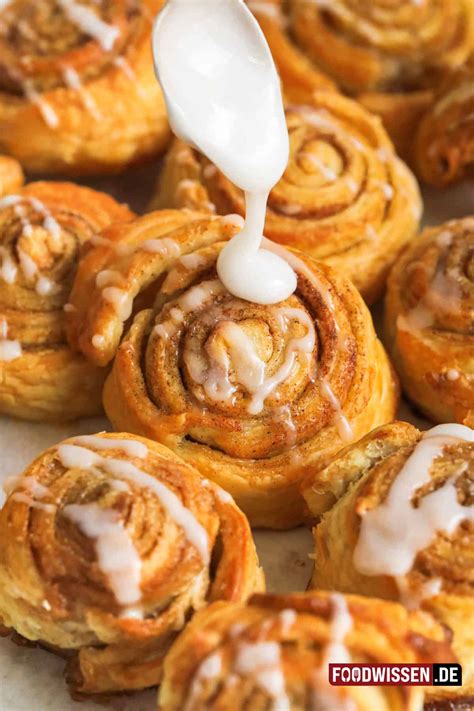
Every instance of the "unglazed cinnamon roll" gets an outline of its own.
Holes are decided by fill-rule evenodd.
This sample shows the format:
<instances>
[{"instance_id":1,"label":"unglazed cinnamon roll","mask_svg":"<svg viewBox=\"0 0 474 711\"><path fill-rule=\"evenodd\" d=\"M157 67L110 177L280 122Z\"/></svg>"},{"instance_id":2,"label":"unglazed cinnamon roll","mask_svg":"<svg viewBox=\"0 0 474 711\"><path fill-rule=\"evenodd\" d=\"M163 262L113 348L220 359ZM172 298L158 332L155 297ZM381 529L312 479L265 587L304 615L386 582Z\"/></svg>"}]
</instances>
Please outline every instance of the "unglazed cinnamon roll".
<instances>
[{"instance_id":1,"label":"unglazed cinnamon roll","mask_svg":"<svg viewBox=\"0 0 474 711\"><path fill-rule=\"evenodd\" d=\"M432 91L444 71L460 67L474 50L474 7L471 0L426 0L419 2L404 0L388 3L383 0L364 2L357 0L286 0L267 0L263 2L249 2L265 33L284 81L287 95L300 101L316 85L322 70L345 91L356 96L370 109L381 115L398 148L404 154L408 152L420 116L432 101ZM290 71L295 63L299 72ZM287 45L292 48L287 59Z\"/></svg>"},{"instance_id":2,"label":"unglazed cinnamon roll","mask_svg":"<svg viewBox=\"0 0 474 711\"><path fill-rule=\"evenodd\" d=\"M57 652L70 655L65 676L74 690L85 694L146 688L160 682L164 655L193 612L216 599L243 603L251 593L265 588L248 522L229 495L208 481L163 446L129 434L101 434L73 438L45 451L20 476L8 482L9 497L0 513L0 621L8 628Z\"/></svg>"},{"instance_id":3,"label":"unglazed cinnamon roll","mask_svg":"<svg viewBox=\"0 0 474 711\"><path fill-rule=\"evenodd\" d=\"M15 191L22 187L24 181L24 177L22 169L19 163L14 159L7 156L0 155L0 199L7 194Z\"/></svg>"},{"instance_id":4,"label":"unglazed cinnamon roll","mask_svg":"<svg viewBox=\"0 0 474 711\"><path fill-rule=\"evenodd\" d=\"M33 420L61 420L96 414L101 411L101 396L105 371L88 362L82 355L73 353L66 343L64 328L64 311L73 308L67 303L82 246L104 227L117 220L129 219L134 215L125 207L120 205L107 195L68 183L39 182L31 184L17 192L0 199L0 413Z\"/></svg>"},{"instance_id":5,"label":"unglazed cinnamon roll","mask_svg":"<svg viewBox=\"0 0 474 711\"><path fill-rule=\"evenodd\" d=\"M131 163L158 153L166 146L169 134L163 97L153 71L150 34L152 21L162 4L161 0L12 0L3 0L0 21L0 149L18 158L29 171L84 174L118 172Z\"/></svg>"},{"instance_id":6,"label":"unglazed cinnamon roll","mask_svg":"<svg viewBox=\"0 0 474 711\"><path fill-rule=\"evenodd\" d=\"M373 302L380 296L385 285L388 270L401 249L415 235L421 212L421 202L416 182L407 167L395 156L392 145L378 119L372 116L355 102L335 93L318 92L307 105L288 106L286 114L290 138L290 160L283 177L270 193L265 228L266 237L276 242L294 247L343 271L359 289L366 301ZM184 207L226 214L231 213L245 214L244 194L196 150L176 139L167 156L160 179L155 207Z\"/></svg>"},{"instance_id":7,"label":"unglazed cinnamon roll","mask_svg":"<svg viewBox=\"0 0 474 711\"><path fill-rule=\"evenodd\" d=\"M159 696L159 711L202 711L266 709L301 711L321 709L348 711L422 711L424 690L420 687L331 686L329 682L328 663L416 663L454 660L444 629L425 613L407 611L399 604L353 596L313 592L304 594L253 596L247 605L218 602L199 613L174 644L165 662L164 677Z\"/></svg>"},{"instance_id":8,"label":"unglazed cinnamon roll","mask_svg":"<svg viewBox=\"0 0 474 711\"><path fill-rule=\"evenodd\" d=\"M332 589L401 601L409 607L422 607L451 629L454 635L453 648L463 667L463 687L437 691L434 697L474 697L473 617L474 612L474 501L472 492L474 481L474 430L461 425L440 425L423 434L409 424L400 422L377 429L335 457L330 464L305 482L304 493L310 510L319 516L322 505L320 492L330 484L335 504L324 515L314 530L315 544L315 562L312 587Z\"/></svg>"},{"instance_id":9,"label":"unglazed cinnamon roll","mask_svg":"<svg viewBox=\"0 0 474 711\"><path fill-rule=\"evenodd\" d=\"M473 426L474 420L474 217L467 217L426 230L402 255L390 275L386 299L385 318L386 341L406 394L425 415L436 422L455 421Z\"/></svg>"},{"instance_id":10,"label":"unglazed cinnamon roll","mask_svg":"<svg viewBox=\"0 0 474 711\"><path fill-rule=\"evenodd\" d=\"M417 170L424 181L441 187L457 181L472 173L474 165L474 59L470 65L456 75L448 77L435 102L422 120L417 132L415 145Z\"/></svg>"},{"instance_id":11,"label":"unglazed cinnamon roll","mask_svg":"<svg viewBox=\"0 0 474 711\"><path fill-rule=\"evenodd\" d=\"M165 211L148 214L130 224L111 228L101 233L101 246L90 252L79 268L71 299L76 309L68 314L70 343L102 366L115 357L112 372L105 386L104 401L107 413L116 429L127 429L164 443L233 495L253 524L284 529L302 521L302 503L297 486L303 474L377 424L393 419L397 398L396 386L385 352L376 337L369 312L351 283L327 266L267 241L265 247L281 254L298 273L297 293L276 306L263 306L239 299L227 292L216 276L215 262L226 240L238 231L239 216L215 218L185 211ZM135 301L135 319L119 345L125 320L129 318ZM137 297L141 292L142 303L156 299L153 308L139 310Z\"/></svg>"}]
</instances>

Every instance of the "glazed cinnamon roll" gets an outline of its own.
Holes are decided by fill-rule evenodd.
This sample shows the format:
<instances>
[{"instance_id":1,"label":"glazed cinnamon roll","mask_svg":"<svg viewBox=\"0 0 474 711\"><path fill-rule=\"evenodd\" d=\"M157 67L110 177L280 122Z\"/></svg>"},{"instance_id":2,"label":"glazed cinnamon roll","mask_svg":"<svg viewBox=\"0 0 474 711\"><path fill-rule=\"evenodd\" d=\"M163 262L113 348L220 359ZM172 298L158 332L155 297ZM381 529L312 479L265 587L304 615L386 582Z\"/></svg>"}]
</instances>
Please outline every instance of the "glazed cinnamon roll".
<instances>
[{"instance_id":1,"label":"glazed cinnamon roll","mask_svg":"<svg viewBox=\"0 0 474 711\"><path fill-rule=\"evenodd\" d=\"M101 396L105 371L88 362L82 355L73 353L66 343L64 328L65 310L72 308L67 302L83 245L99 231L114 221L132 218L132 213L107 195L71 184L39 182L31 184L15 193L0 199L0 413L33 420L62 420L97 414L101 411Z\"/></svg>"},{"instance_id":2,"label":"glazed cinnamon roll","mask_svg":"<svg viewBox=\"0 0 474 711\"><path fill-rule=\"evenodd\" d=\"M321 72L325 73L345 91L356 96L371 110L381 115L399 150L407 153L420 117L432 101L432 92L443 72L461 67L474 49L474 8L471 0L425 0L419 3L409 0L387 3L382 0L363 2L356 0L317 0L313 3L302 0L271 0L255 2L248 2L265 33L284 81L287 95L300 100L318 83ZM300 71L290 71L295 63ZM287 59L287 45L292 47Z\"/></svg>"},{"instance_id":3,"label":"glazed cinnamon roll","mask_svg":"<svg viewBox=\"0 0 474 711\"><path fill-rule=\"evenodd\" d=\"M193 612L216 599L242 603L254 591L263 590L264 583L248 523L229 495L208 481L163 446L129 434L102 434L69 439L41 454L21 476L7 482L9 495L0 515L0 622L19 634L68 657L66 678L74 690L86 694L146 688L160 682L164 655Z\"/></svg>"},{"instance_id":4,"label":"glazed cinnamon roll","mask_svg":"<svg viewBox=\"0 0 474 711\"><path fill-rule=\"evenodd\" d=\"M295 270L299 281L296 293L277 306L263 306L236 298L226 291L216 275L216 260L226 240L238 231L242 221L238 216L215 218L190 212L166 211L148 214L132 223L103 231L100 246L90 252L79 268L71 299L76 310L68 314L70 343L102 366L116 356L104 392L105 409L115 428L139 433L164 443L233 495L253 524L284 529L302 521L302 502L297 488L303 473L326 461L327 457L377 424L393 419L397 397L396 385L385 352L376 337L369 312L351 283L327 266L267 241L265 247L281 254ZM120 343L124 325L134 309L135 317ZM153 308L144 309L142 305L154 301Z\"/></svg>"},{"instance_id":5,"label":"glazed cinnamon roll","mask_svg":"<svg viewBox=\"0 0 474 711\"><path fill-rule=\"evenodd\" d=\"M454 421L474 425L474 264L473 256L474 240L474 217L467 217L426 230L402 255L389 278L385 311L386 342L406 394L419 410L435 422Z\"/></svg>"},{"instance_id":6,"label":"glazed cinnamon roll","mask_svg":"<svg viewBox=\"0 0 474 711\"><path fill-rule=\"evenodd\" d=\"M152 19L163 4L160 0L33 0L3 0L0 21L0 149L16 157L28 171L75 174L95 174L121 171L131 163L159 153L167 144L169 133L163 97L154 75L150 40Z\"/></svg>"},{"instance_id":7,"label":"glazed cinnamon roll","mask_svg":"<svg viewBox=\"0 0 474 711\"><path fill-rule=\"evenodd\" d=\"M378 687L332 686L329 682L328 665L332 663L417 663L454 660L444 629L425 613L409 612L396 603L336 593L313 592L304 594L276 595L254 595L246 606L241 604L216 603L198 614L174 644L165 662L164 677L159 696L159 711L204 711L262 709L285 709L295 711L318 709L349 711L418 711L422 708L424 691L421 687Z\"/></svg>"},{"instance_id":8,"label":"glazed cinnamon roll","mask_svg":"<svg viewBox=\"0 0 474 711\"><path fill-rule=\"evenodd\" d=\"M415 145L417 170L425 182L438 186L444 186L458 181L472 173L474 165L474 60L470 65L453 77L449 76L432 107L423 118L417 132Z\"/></svg>"},{"instance_id":9,"label":"glazed cinnamon roll","mask_svg":"<svg viewBox=\"0 0 474 711\"><path fill-rule=\"evenodd\" d=\"M297 248L345 273L359 289L366 301L372 302L379 298L384 288L388 271L403 246L409 242L416 232L421 212L421 202L416 182L407 167L396 157L391 143L378 120L353 101L335 93L321 92L314 95L307 105L288 106L286 114L290 138L290 159L283 177L270 193L265 228L265 235L274 242ZM244 194L197 151L177 139L167 156L160 180L155 207L185 207L224 214L231 213L245 214Z\"/></svg>"},{"instance_id":10,"label":"glazed cinnamon roll","mask_svg":"<svg viewBox=\"0 0 474 711\"><path fill-rule=\"evenodd\" d=\"M14 192L23 186L24 178L22 169L19 163L14 159L7 156L0 155L0 199L8 193Z\"/></svg>"},{"instance_id":11,"label":"glazed cinnamon roll","mask_svg":"<svg viewBox=\"0 0 474 711\"><path fill-rule=\"evenodd\" d=\"M463 687L441 689L430 695L436 697L474 697L474 670L472 621L474 612L474 500L472 495L474 480L474 430L462 425L440 425L422 434L410 424L399 422L375 430L337 456L314 477L310 476L303 487L309 510L319 516L321 508L320 492L327 483L331 485L334 504L324 515L314 530L315 547L312 587L337 590L402 601L407 607L419 607L430 612L453 632L453 648L463 667Z\"/></svg>"}]
</instances>

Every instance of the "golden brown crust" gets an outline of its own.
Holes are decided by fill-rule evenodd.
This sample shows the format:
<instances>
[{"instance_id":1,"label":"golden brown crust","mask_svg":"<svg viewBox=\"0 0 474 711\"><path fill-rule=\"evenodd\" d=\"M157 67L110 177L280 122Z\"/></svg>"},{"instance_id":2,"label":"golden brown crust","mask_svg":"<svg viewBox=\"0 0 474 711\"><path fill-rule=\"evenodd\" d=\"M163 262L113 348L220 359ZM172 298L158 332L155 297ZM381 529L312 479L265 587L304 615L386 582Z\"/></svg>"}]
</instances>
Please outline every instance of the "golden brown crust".
<instances>
[{"instance_id":1,"label":"golden brown crust","mask_svg":"<svg viewBox=\"0 0 474 711\"><path fill-rule=\"evenodd\" d=\"M29 171L69 174L114 173L125 169L129 164L157 154L164 149L169 138L169 131L163 98L153 70L150 37L151 23L163 0L87 0L81 3L119 34L111 46L102 46L98 39L85 35L54 0L13 0L3 11L0 32L0 148L19 159Z\"/></svg>"},{"instance_id":2,"label":"golden brown crust","mask_svg":"<svg viewBox=\"0 0 474 711\"><path fill-rule=\"evenodd\" d=\"M449 75L430 109L426 114L420 124L416 135L415 152L417 170L425 182L441 187L456 182L472 173L474 166L474 60L463 70L459 71L457 75Z\"/></svg>"},{"instance_id":3,"label":"golden brown crust","mask_svg":"<svg viewBox=\"0 0 474 711\"><path fill-rule=\"evenodd\" d=\"M376 663L452 661L453 657L445 638L445 631L425 613L409 613L399 604L355 596L330 595L321 591L303 594L275 595L254 595L246 606L216 603L197 615L173 646L165 663L164 677L159 696L159 711L215 711L222 709L237 711L253 708L267 708L270 703L284 700L293 711L303 711L313 704L316 708L325 701L325 708L350 708L356 711L373 711L384 708L394 711L414 711L422 705L423 691L415 687L329 687L325 665L331 658L328 648L332 638L331 623L340 606L346 607L351 619L351 626L343 642L351 661ZM262 643L271 646L269 657L278 660L268 669L284 683L263 688L264 679L259 678L259 659L242 670L238 657L249 655L253 645ZM272 697L271 688L279 690Z\"/></svg>"},{"instance_id":4,"label":"golden brown crust","mask_svg":"<svg viewBox=\"0 0 474 711\"><path fill-rule=\"evenodd\" d=\"M411 145L419 111L430 103L433 90L444 72L458 68L467 60L474 47L474 9L470 0L430 0L420 3L405 0L389 5L377 2L361 3L351 0L335 0L331 2L305 2L301 0L272 0L264 3L254 2L249 3L260 22L270 44L284 81L287 94L300 100L312 90L322 71L350 95L358 95L367 107L378 112L386 123L399 152ZM285 50L288 43L292 48L286 73ZM291 72L291 65L295 63L294 54L299 55L298 72Z\"/></svg>"},{"instance_id":5,"label":"golden brown crust","mask_svg":"<svg viewBox=\"0 0 474 711\"><path fill-rule=\"evenodd\" d=\"M296 269L299 279L297 291L288 301L271 308L232 297L216 278L215 263L224 242L240 229L226 218L212 218L193 212L166 211L149 214L128 225L109 228L101 237L102 246L92 250L81 264L71 298L77 310L68 314L70 343L101 365L116 357L104 391L105 408L115 427L140 433L165 444L233 494L254 525L287 528L301 521L301 501L297 487L302 475L345 445L343 437L354 439L381 422L393 419L398 393L386 355L376 337L368 310L353 286L329 267L294 252L284 254ZM238 355L233 354L229 328L252 345L268 379L274 376L278 382L257 405L251 387L243 384ZM291 349L300 338L308 344L308 350L297 355L289 371L285 371ZM120 337L135 302L135 317L119 348ZM115 293L108 292L108 283L116 284Z\"/></svg>"},{"instance_id":6,"label":"golden brown crust","mask_svg":"<svg viewBox=\"0 0 474 711\"><path fill-rule=\"evenodd\" d=\"M13 158L6 156L0 155L0 198L21 188L24 182L24 175L20 164Z\"/></svg>"},{"instance_id":7,"label":"golden brown crust","mask_svg":"<svg viewBox=\"0 0 474 711\"><path fill-rule=\"evenodd\" d=\"M419 551L409 572L401 583L392 575L365 575L354 564L354 555L364 515L384 503L391 487L422 435L416 428L406 423L399 422L376 429L356 444L352 445L335 457L330 464L315 477L308 477L303 492L310 511L317 517L320 513L318 491L326 481L331 481L335 503L314 529L315 547L315 565L311 585L315 588L332 589L396 600L402 596L407 602L419 604L454 632L453 647L463 666L463 689L438 690L433 694L435 698L472 695L474 672L472 654L472 630L469 623L474 613L474 527L467 517L451 534L438 532L428 547ZM430 467L430 482L416 491L413 500L416 506L427 495L451 480L455 481L458 501L465 507L472 506L473 463L474 443L460 442L446 447Z\"/></svg>"},{"instance_id":8,"label":"golden brown crust","mask_svg":"<svg viewBox=\"0 0 474 711\"><path fill-rule=\"evenodd\" d=\"M88 694L145 688L160 682L163 658L176 635L195 610L216 599L243 603L251 593L265 588L248 523L231 498L164 447L131 434L100 434L96 436L66 440L62 446L82 448L100 461L91 468L67 463L60 445L44 452L9 487L9 496L0 516L0 618L5 626L60 653L69 653L67 677L74 690ZM120 557L123 551L115 546L116 558L107 561L107 541L102 530L88 531L77 515L78 510L92 522L106 515L125 533L139 560L139 600L132 604L141 613L129 616L113 584L113 573L124 576L118 590L133 576ZM209 562L174 516L172 509L153 489L154 481L181 501L187 514L204 530ZM133 479L135 468L146 482Z\"/></svg>"},{"instance_id":9,"label":"golden brown crust","mask_svg":"<svg viewBox=\"0 0 474 711\"><path fill-rule=\"evenodd\" d=\"M436 422L460 422L472 426L474 422L474 297L472 252L474 245L474 217L466 217L428 229L404 252L392 271L388 283L385 310L385 324L386 342L406 394L425 415Z\"/></svg>"},{"instance_id":10,"label":"golden brown crust","mask_svg":"<svg viewBox=\"0 0 474 711\"><path fill-rule=\"evenodd\" d=\"M87 362L82 355L73 353L66 343L64 328L64 311L83 245L100 230L116 220L130 219L134 214L107 195L68 183L39 182L32 184L5 198L0 206L0 412L31 420L62 420L97 414L101 411L101 392L106 372Z\"/></svg>"},{"instance_id":11,"label":"golden brown crust","mask_svg":"<svg viewBox=\"0 0 474 711\"><path fill-rule=\"evenodd\" d=\"M409 242L416 232L421 211L421 202L417 185L409 170L395 155L390 141L378 120L353 101L334 93L318 92L304 105L289 105L286 114L290 137L290 161L283 177L270 193L265 230L266 236L273 241L295 248L344 272L360 290L365 300L370 303L378 299L384 290L388 270L404 245ZM166 157L154 203L156 207L184 207L223 214L232 213L245 214L244 194L198 152L177 139Z\"/></svg>"}]
</instances>

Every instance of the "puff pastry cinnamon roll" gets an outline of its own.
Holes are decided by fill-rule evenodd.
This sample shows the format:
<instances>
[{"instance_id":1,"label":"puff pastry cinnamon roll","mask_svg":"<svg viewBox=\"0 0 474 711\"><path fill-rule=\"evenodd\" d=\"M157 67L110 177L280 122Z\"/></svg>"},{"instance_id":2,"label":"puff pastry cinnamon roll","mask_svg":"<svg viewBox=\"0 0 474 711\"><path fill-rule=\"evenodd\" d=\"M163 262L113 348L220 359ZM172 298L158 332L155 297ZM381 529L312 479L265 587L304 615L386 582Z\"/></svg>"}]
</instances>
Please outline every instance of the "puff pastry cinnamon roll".
<instances>
[{"instance_id":1,"label":"puff pastry cinnamon roll","mask_svg":"<svg viewBox=\"0 0 474 711\"><path fill-rule=\"evenodd\" d=\"M19 163L14 159L7 156L0 155L0 198L1 198L8 193L13 192L22 187L24 181L24 177L22 169Z\"/></svg>"},{"instance_id":2,"label":"puff pastry cinnamon roll","mask_svg":"<svg viewBox=\"0 0 474 711\"><path fill-rule=\"evenodd\" d=\"M319 92L305 105L288 106L286 114L290 138L290 159L283 177L270 193L265 228L265 235L275 242L297 248L345 273L359 289L366 301L373 302L380 296L385 285L388 270L401 249L415 235L421 212L421 202L416 182L407 167L396 157L391 143L378 120L353 101L335 93ZM166 158L159 185L157 199L154 204L159 207L185 207L224 214L231 213L245 214L244 195L202 155L177 139Z\"/></svg>"},{"instance_id":3,"label":"puff pastry cinnamon roll","mask_svg":"<svg viewBox=\"0 0 474 711\"><path fill-rule=\"evenodd\" d=\"M64 327L65 310L72 308L67 302L83 245L100 230L115 220L131 219L132 213L107 195L71 184L39 182L31 184L15 193L0 198L0 413L33 420L61 420L96 414L101 411L101 395L105 372L89 362L81 355L73 353L66 342Z\"/></svg>"},{"instance_id":4,"label":"puff pastry cinnamon roll","mask_svg":"<svg viewBox=\"0 0 474 711\"><path fill-rule=\"evenodd\" d=\"M163 4L160 0L3 0L0 21L0 149L18 158L29 171L84 174L118 172L133 162L158 153L166 146L169 134L163 97L153 71L150 35L153 18Z\"/></svg>"},{"instance_id":5,"label":"puff pastry cinnamon roll","mask_svg":"<svg viewBox=\"0 0 474 711\"><path fill-rule=\"evenodd\" d=\"M230 496L208 481L163 446L129 434L102 434L69 439L41 454L21 476L7 482L9 495L0 515L0 620L8 628L57 652L69 655L66 678L76 692L93 693L138 689L155 685L160 681L164 655L193 612L216 599L242 603L254 591L263 590L264 582L247 520Z\"/></svg>"},{"instance_id":6,"label":"puff pastry cinnamon roll","mask_svg":"<svg viewBox=\"0 0 474 711\"><path fill-rule=\"evenodd\" d=\"M436 422L454 421L474 425L474 417L474 217L468 217L425 230L405 252L395 266L389 280L386 300L385 321L386 340L406 394L425 415Z\"/></svg>"},{"instance_id":7,"label":"puff pastry cinnamon roll","mask_svg":"<svg viewBox=\"0 0 474 711\"><path fill-rule=\"evenodd\" d=\"M282 709L296 711L323 709L355 711L421 711L423 704L423 689L419 687L338 687L329 685L328 664L351 662L384 663L450 661L453 657L441 626L424 613L406 611L400 604L354 596L311 592L306 594L274 595L254 595L246 606L241 604L216 603L197 615L173 646L165 662L164 677L159 696L159 711L204 711L260 709Z\"/></svg>"},{"instance_id":8,"label":"puff pastry cinnamon roll","mask_svg":"<svg viewBox=\"0 0 474 711\"><path fill-rule=\"evenodd\" d=\"M300 100L317 81L323 71L345 91L356 96L370 109L381 115L399 150L406 151L411 144L419 118L432 101L432 89L436 87L441 73L460 67L468 58L474 47L474 8L471 0L426 0L419 2L408 0L387 3L383 0L364 2L357 0L316 0L310 3L303 0L268 0L263 2L250 1L249 5L257 17L268 40L284 81L287 94ZM290 71L295 62L300 72ZM292 48L287 59L287 45Z\"/></svg>"},{"instance_id":9,"label":"puff pastry cinnamon roll","mask_svg":"<svg viewBox=\"0 0 474 711\"><path fill-rule=\"evenodd\" d=\"M417 170L423 180L437 186L444 186L460 180L465 176L472 174L474 163L474 59L470 65L456 75L448 77L436 100L421 122L416 135L415 151Z\"/></svg>"},{"instance_id":10,"label":"puff pastry cinnamon roll","mask_svg":"<svg viewBox=\"0 0 474 711\"><path fill-rule=\"evenodd\" d=\"M266 248L275 250L291 263L298 276L297 292L286 301L271 307L244 301L229 294L217 278L215 263L225 241L239 230L240 217L213 218L190 212L164 211L145 215L129 225L113 227L101 234L101 246L90 252L80 267L71 297L76 310L68 315L70 343L101 365L116 356L104 392L105 409L116 429L127 429L164 443L233 495L253 524L285 529L301 521L302 504L297 485L303 474L373 426L393 418L398 393L385 352L376 337L369 312L352 284L329 267L267 241ZM124 322L135 308L135 319L120 343ZM141 309L138 303L154 299L153 308Z\"/></svg>"},{"instance_id":11,"label":"puff pastry cinnamon roll","mask_svg":"<svg viewBox=\"0 0 474 711\"><path fill-rule=\"evenodd\" d=\"M440 425L422 434L411 425L401 422L379 428L337 456L315 477L308 477L304 492L310 510L318 514L321 508L320 493L326 483L331 483L334 504L314 530L315 544L315 563L312 585L317 588L334 589L401 601L409 607L422 607L450 628L454 634L453 647L463 667L463 687L437 692L438 696L474 696L474 670L472 621L474 612L474 501L472 492L474 481L474 430L458 424Z\"/></svg>"}]
</instances>

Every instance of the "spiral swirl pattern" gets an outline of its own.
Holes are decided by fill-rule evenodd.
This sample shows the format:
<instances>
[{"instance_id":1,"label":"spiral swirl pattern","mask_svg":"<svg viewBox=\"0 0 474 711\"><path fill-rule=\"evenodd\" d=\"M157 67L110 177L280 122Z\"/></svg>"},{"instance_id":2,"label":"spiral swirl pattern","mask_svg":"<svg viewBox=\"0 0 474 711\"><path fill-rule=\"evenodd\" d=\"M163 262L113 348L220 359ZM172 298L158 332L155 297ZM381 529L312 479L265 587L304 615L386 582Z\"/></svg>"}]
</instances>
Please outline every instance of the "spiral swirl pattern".
<instances>
[{"instance_id":1,"label":"spiral swirl pattern","mask_svg":"<svg viewBox=\"0 0 474 711\"><path fill-rule=\"evenodd\" d=\"M325 266L293 252L282 251L298 275L298 289L287 301L270 308L244 301L226 292L216 275L215 263L225 240L237 232L236 217L210 218L197 213L165 211L150 214L130 224L105 231L100 238L103 245L90 253L79 269L72 296L76 311L68 315L70 343L103 365L116 354L111 375L103 392L106 410L115 427L143 434L166 444L233 495L254 524L284 528L301 521L302 511L297 485L303 471L316 466L344 445L379 422L392 419L396 402L396 389L386 356L374 333L369 313L352 284ZM130 317L135 304L135 318L118 348L124 321ZM266 247L281 252L280 247L267 241ZM143 305L154 301L154 308L143 309Z\"/></svg>"},{"instance_id":2,"label":"spiral swirl pattern","mask_svg":"<svg viewBox=\"0 0 474 711\"><path fill-rule=\"evenodd\" d=\"M399 150L404 155L410 155L409 150L420 115L432 101L432 91L437 85L441 73L460 67L468 58L474 47L474 9L470 0L424 0L418 3L411 0L375 0L369 3L362 0L317 0L313 2L273 0L264 3L249 2L267 37L283 78L287 95L294 100L305 100L316 87L321 72L325 73L347 92L358 97L368 108L381 115ZM292 47L287 55L286 46Z\"/></svg>"},{"instance_id":3,"label":"spiral swirl pattern","mask_svg":"<svg viewBox=\"0 0 474 711\"><path fill-rule=\"evenodd\" d=\"M343 271L360 290L366 301L373 302L382 294L388 271L403 246L409 242L416 232L421 211L421 201L415 180L403 162L396 157L391 143L378 120L354 102L336 94L320 92L314 96L309 104L288 106L286 114L290 138L290 159L283 177L271 192L268 203L265 233L268 238L283 245L294 247ZM244 194L199 153L177 140L168 154L160 180L156 205L163 207L187 207L192 209L209 210L222 214L232 213L245 214Z\"/></svg>"},{"instance_id":4,"label":"spiral swirl pattern","mask_svg":"<svg viewBox=\"0 0 474 711\"><path fill-rule=\"evenodd\" d=\"M24 473L9 483L9 497L0 514L0 620L23 636L69 654L66 679L77 692L94 693L144 688L160 682L163 658L168 648L194 611L215 600L244 601L252 591L263 589L263 580L248 523L230 497L161 445L127 434L103 434L70 439L42 453Z\"/></svg>"},{"instance_id":5,"label":"spiral swirl pattern","mask_svg":"<svg viewBox=\"0 0 474 711\"><path fill-rule=\"evenodd\" d=\"M436 422L457 421L471 426L474 422L474 295L473 280L474 218L466 217L424 231L419 239L405 252L397 263L389 279L385 311L385 327L388 349L392 356L406 394L424 414Z\"/></svg>"},{"instance_id":6,"label":"spiral swirl pattern","mask_svg":"<svg viewBox=\"0 0 474 711\"><path fill-rule=\"evenodd\" d=\"M362 688L329 686L327 663L352 661L376 663L427 662L452 659L444 630L425 614L408 612L399 605L380 600L320 592L304 594L276 595L254 595L247 605L216 603L198 614L174 645L165 663L164 679L159 693L159 708L163 711L216 711L227 708L237 711L254 708L287 708L296 711L321 708L360 711L389 708L393 711L408 711L422 706L423 690L415 687L382 687Z\"/></svg>"},{"instance_id":7,"label":"spiral swirl pattern","mask_svg":"<svg viewBox=\"0 0 474 711\"><path fill-rule=\"evenodd\" d=\"M82 247L97 232L113 221L132 217L132 213L106 195L70 184L41 182L31 184L12 195L8 195L0 200L0 412L30 419L46 420L71 419L100 412L101 388L105 373L90 364L81 356L72 353L65 341L64 312Z\"/></svg>"},{"instance_id":8,"label":"spiral swirl pattern","mask_svg":"<svg viewBox=\"0 0 474 711\"><path fill-rule=\"evenodd\" d=\"M168 128L162 95L154 77L150 44L150 31L153 18L163 4L161 0L14 0L3 4L0 22L0 148L19 159L32 172L89 173L116 172L132 161L159 152L168 140Z\"/></svg>"},{"instance_id":9,"label":"spiral swirl pattern","mask_svg":"<svg viewBox=\"0 0 474 711\"><path fill-rule=\"evenodd\" d=\"M437 186L444 186L458 181L473 172L474 160L474 60L470 65L453 77L449 76L431 108L424 117L417 132L415 145L417 169L423 180Z\"/></svg>"},{"instance_id":10,"label":"spiral swirl pattern","mask_svg":"<svg viewBox=\"0 0 474 711\"><path fill-rule=\"evenodd\" d=\"M415 448L423 446L422 433L408 423L399 422L377 429L336 457L318 476L333 483L334 505L324 516L314 530L315 546L315 565L311 586L317 589L336 589L345 592L401 601L410 608L419 607L429 612L453 632L453 649L463 666L463 688L431 689L430 694L435 697L472 697L474 693L474 670L471 657L472 639L470 623L474 610L474 540L473 495L474 471L473 462L474 442L471 431L464 427L472 435L463 440L450 436L443 439L438 427L431 430L433 439L424 441L440 449L433 459L428 452L424 459L418 459L412 469L416 480L422 472L423 480L418 480L414 489L404 489L413 515L409 520L399 507L387 508L395 487L401 487L411 457L415 457ZM385 537L394 516L401 518L396 534L399 550L403 550L406 541L417 540L423 507L447 490L452 493L457 509L461 511L448 531L451 507L447 496L440 515L444 520L444 529L436 531L417 552L407 573L396 575L390 572L398 554L390 549ZM385 531L379 530L378 544L385 554L385 573L368 572L357 555L365 520L376 511L382 511L386 527ZM304 493L309 509L319 516L318 480L310 476L305 484ZM403 525L409 529L406 536L403 532Z\"/></svg>"}]
</instances>

